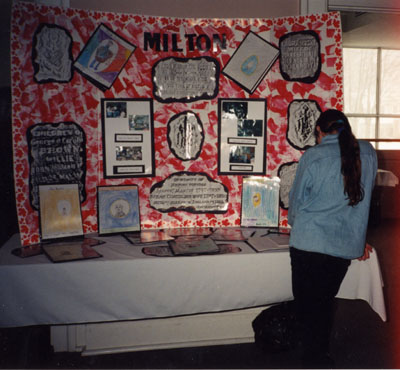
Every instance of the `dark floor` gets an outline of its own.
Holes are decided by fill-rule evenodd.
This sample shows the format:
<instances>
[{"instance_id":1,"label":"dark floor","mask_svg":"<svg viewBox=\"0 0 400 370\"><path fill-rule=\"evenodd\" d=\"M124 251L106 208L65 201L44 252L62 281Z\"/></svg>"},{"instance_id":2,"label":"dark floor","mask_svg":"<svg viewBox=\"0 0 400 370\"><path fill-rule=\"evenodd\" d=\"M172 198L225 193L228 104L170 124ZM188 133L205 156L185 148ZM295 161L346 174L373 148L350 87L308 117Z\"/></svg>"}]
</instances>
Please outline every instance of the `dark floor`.
<instances>
[{"instance_id":1,"label":"dark floor","mask_svg":"<svg viewBox=\"0 0 400 370\"><path fill-rule=\"evenodd\" d=\"M234 345L136 352L112 355L103 355L84 357L76 353L54 353L49 345L49 330L45 327L29 327L31 328L0 329L0 368L71 368L75 369L92 368L127 368L138 369L177 368L181 369L208 368L220 369L261 368L300 368L300 364L297 350L274 354L265 353L252 344ZM400 234L400 221L382 221L369 229L368 241L376 248L381 265L385 286L385 292L388 316L388 322L384 323L365 301L338 300L338 308L332 338L332 354L335 360L336 368L382 368L400 368L400 356L395 357L399 347L395 339L400 338L397 305L396 297L400 297L396 266L400 265L400 250L396 250Z\"/></svg>"}]
</instances>

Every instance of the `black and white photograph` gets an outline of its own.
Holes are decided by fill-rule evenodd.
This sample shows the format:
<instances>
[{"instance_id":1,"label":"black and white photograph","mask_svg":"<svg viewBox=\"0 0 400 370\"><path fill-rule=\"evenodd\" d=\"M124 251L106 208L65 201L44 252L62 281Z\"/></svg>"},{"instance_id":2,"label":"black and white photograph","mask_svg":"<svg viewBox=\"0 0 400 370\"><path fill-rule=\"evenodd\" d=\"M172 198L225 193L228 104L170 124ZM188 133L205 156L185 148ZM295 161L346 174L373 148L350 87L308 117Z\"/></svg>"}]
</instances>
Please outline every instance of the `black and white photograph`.
<instances>
[{"instance_id":1,"label":"black and white photograph","mask_svg":"<svg viewBox=\"0 0 400 370\"><path fill-rule=\"evenodd\" d=\"M119 161L140 160L142 160L143 156L142 155L142 147L140 146L117 146L116 149L116 160Z\"/></svg>"},{"instance_id":2,"label":"black and white photograph","mask_svg":"<svg viewBox=\"0 0 400 370\"><path fill-rule=\"evenodd\" d=\"M134 131L136 131L149 130L150 124L150 119L149 115L129 115L128 119L129 125L129 130Z\"/></svg>"},{"instance_id":3,"label":"black and white photograph","mask_svg":"<svg viewBox=\"0 0 400 370\"><path fill-rule=\"evenodd\" d=\"M124 100L123 102L107 102L106 105L106 118L126 118L127 116L127 104Z\"/></svg>"},{"instance_id":4,"label":"black and white photograph","mask_svg":"<svg viewBox=\"0 0 400 370\"><path fill-rule=\"evenodd\" d=\"M238 124L238 136L242 136L249 137L256 136L261 137L263 134L263 120L243 119L245 120L241 120Z\"/></svg>"},{"instance_id":5,"label":"black and white photograph","mask_svg":"<svg viewBox=\"0 0 400 370\"><path fill-rule=\"evenodd\" d=\"M232 163L254 164L255 156L255 147L247 146L231 146L230 151L229 162Z\"/></svg>"}]
</instances>

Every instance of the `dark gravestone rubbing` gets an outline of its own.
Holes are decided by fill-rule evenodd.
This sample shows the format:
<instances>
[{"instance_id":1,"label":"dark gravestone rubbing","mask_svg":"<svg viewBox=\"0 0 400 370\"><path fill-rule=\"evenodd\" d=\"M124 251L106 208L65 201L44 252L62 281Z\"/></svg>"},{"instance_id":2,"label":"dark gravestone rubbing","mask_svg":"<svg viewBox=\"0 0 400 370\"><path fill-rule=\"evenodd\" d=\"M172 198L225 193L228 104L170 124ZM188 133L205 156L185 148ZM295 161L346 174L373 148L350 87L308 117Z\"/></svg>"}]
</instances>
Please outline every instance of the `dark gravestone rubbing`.
<instances>
[{"instance_id":1,"label":"dark gravestone rubbing","mask_svg":"<svg viewBox=\"0 0 400 370\"><path fill-rule=\"evenodd\" d=\"M280 70L284 79L290 81L297 81L307 83L313 83L318 79L321 69L320 41L317 33L308 29L307 31L294 32L286 34L280 38L279 42L280 54Z\"/></svg>"},{"instance_id":2,"label":"dark gravestone rubbing","mask_svg":"<svg viewBox=\"0 0 400 370\"><path fill-rule=\"evenodd\" d=\"M204 131L202 123L196 114L190 111L186 111L172 117L168 123L168 130L167 135L168 143L173 154L178 158L184 161L197 159L199 157L204 140Z\"/></svg>"},{"instance_id":3,"label":"dark gravestone rubbing","mask_svg":"<svg viewBox=\"0 0 400 370\"><path fill-rule=\"evenodd\" d=\"M86 170L86 138L83 129L75 123L71 122L62 122L57 124L51 123L40 123L28 128L27 133L27 137L29 153L28 157L30 166L29 173L30 199L31 206L38 211L39 208L38 189L38 185L51 184L56 184L77 183L79 187L81 204L86 198L85 184Z\"/></svg>"},{"instance_id":4,"label":"dark gravestone rubbing","mask_svg":"<svg viewBox=\"0 0 400 370\"><path fill-rule=\"evenodd\" d=\"M293 184L297 170L298 162L289 162L281 165L278 170L278 176L281 180L280 185L280 189L279 200L281 208L288 210L289 206L289 193Z\"/></svg>"},{"instance_id":5,"label":"dark gravestone rubbing","mask_svg":"<svg viewBox=\"0 0 400 370\"><path fill-rule=\"evenodd\" d=\"M291 146L299 150L303 150L316 144L315 133L314 135L315 125L317 120L321 114L321 110L317 102L312 100L294 100L289 104L288 111L288 116L287 139Z\"/></svg>"}]
</instances>

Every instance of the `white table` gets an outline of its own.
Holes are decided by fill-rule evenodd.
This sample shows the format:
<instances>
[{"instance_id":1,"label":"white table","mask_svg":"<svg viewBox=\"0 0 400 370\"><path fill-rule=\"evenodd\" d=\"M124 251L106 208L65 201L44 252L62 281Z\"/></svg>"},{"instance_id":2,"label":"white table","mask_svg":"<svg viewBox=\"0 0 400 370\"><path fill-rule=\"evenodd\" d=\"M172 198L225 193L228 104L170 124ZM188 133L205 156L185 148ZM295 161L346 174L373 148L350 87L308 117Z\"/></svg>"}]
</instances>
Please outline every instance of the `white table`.
<instances>
[{"instance_id":1,"label":"white table","mask_svg":"<svg viewBox=\"0 0 400 370\"><path fill-rule=\"evenodd\" d=\"M19 246L19 235L14 235L0 250L0 327L12 327L34 325L51 325L52 343L56 351L80 351L87 354L224 343L248 342L254 340L250 322L267 305L292 299L291 284L290 259L287 251L256 253L245 243L236 243L243 249L239 254L207 255L188 257L150 257L143 254L140 247L130 245L122 236L98 238L108 242L94 248L104 256L99 259L53 264L43 255L22 259L12 255L11 250ZM372 253L371 258L362 262L354 259L337 295L341 298L366 300L385 322L386 318L380 269L376 253Z\"/></svg>"}]
</instances>

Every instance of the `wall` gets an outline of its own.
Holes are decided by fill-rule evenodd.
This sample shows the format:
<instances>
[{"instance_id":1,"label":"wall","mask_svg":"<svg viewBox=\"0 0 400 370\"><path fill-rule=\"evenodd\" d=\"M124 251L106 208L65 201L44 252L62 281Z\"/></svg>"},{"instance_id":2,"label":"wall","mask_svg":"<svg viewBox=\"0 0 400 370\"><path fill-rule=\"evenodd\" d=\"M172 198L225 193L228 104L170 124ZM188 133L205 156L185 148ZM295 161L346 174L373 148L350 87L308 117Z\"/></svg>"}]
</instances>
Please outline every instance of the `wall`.
<instances>
[{"instance_id":1,"label":"wall","mask_svg":"<svg viewBox=\"0 0 400 370\"><path fill-rule=\"evenodd\" d=\"M122 0L70 0L70 4L72 8L76 8L118 12L123 12L147 15L153 15L173 17L214 18L262 18L260 17L272 18L300 14L299 7L299 0L227 0L204 0L200 1L196 0Z\"/></svg>"}]
</instances>

